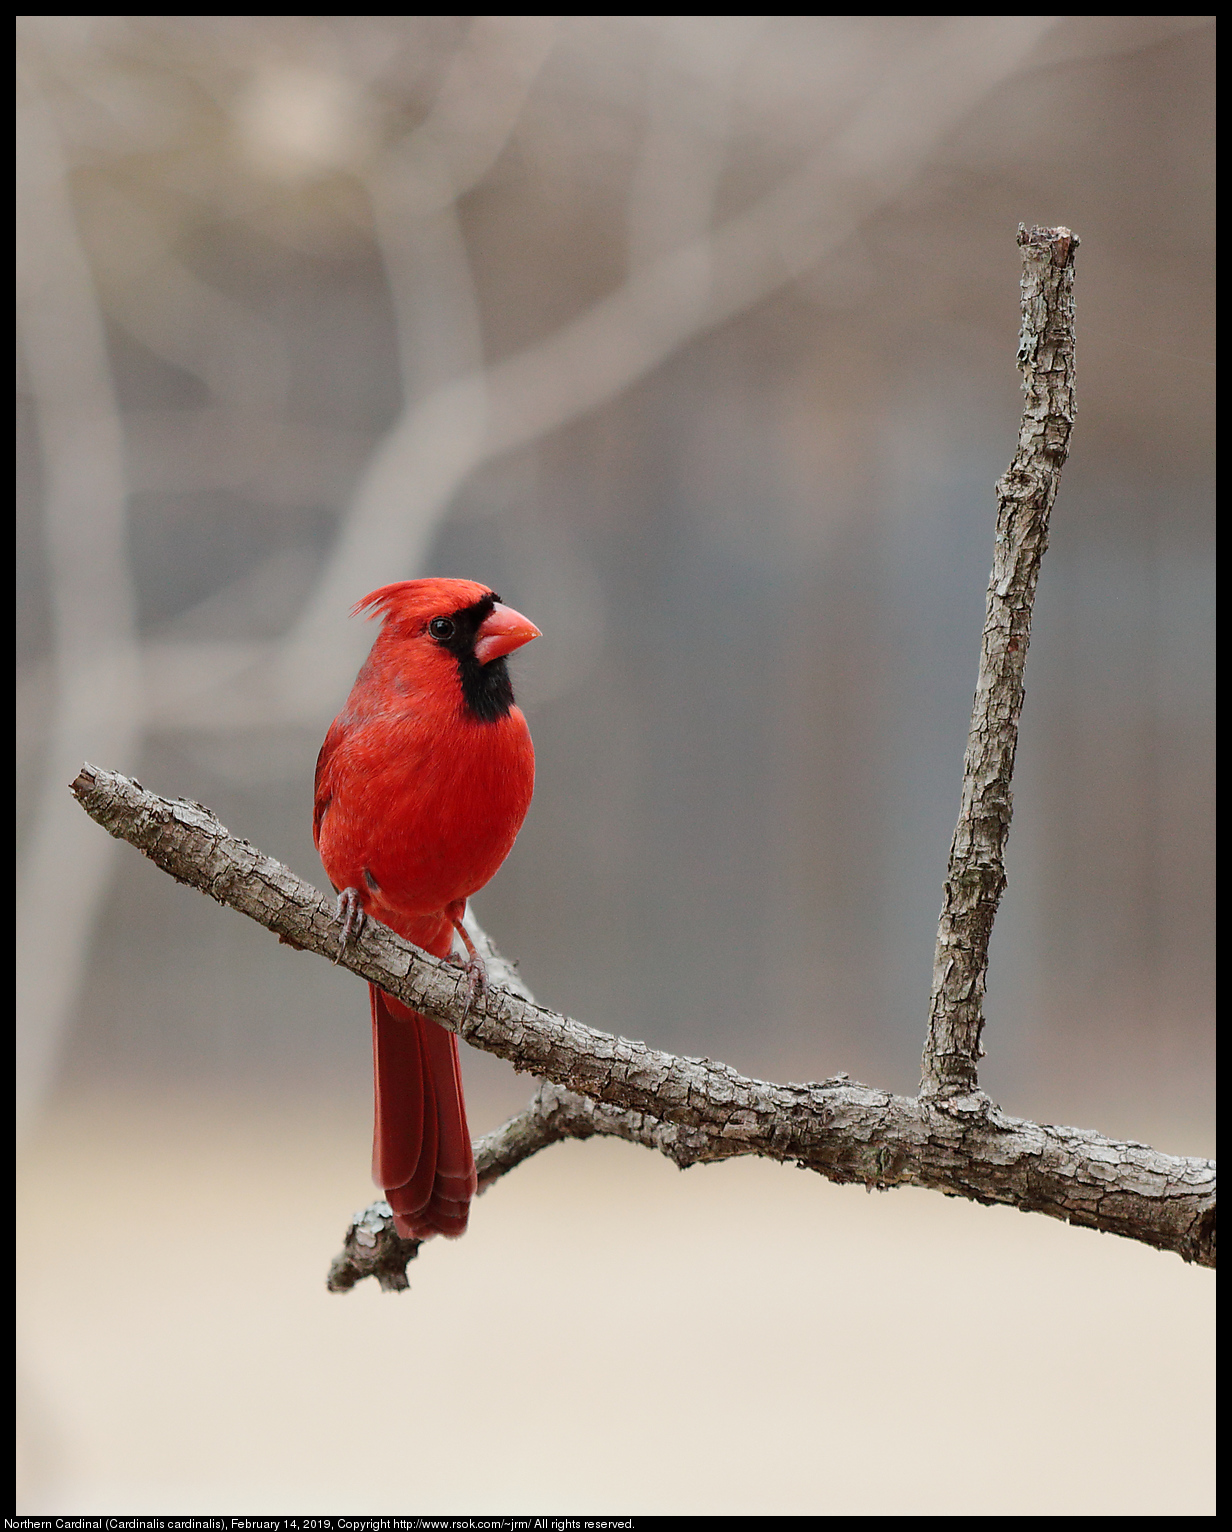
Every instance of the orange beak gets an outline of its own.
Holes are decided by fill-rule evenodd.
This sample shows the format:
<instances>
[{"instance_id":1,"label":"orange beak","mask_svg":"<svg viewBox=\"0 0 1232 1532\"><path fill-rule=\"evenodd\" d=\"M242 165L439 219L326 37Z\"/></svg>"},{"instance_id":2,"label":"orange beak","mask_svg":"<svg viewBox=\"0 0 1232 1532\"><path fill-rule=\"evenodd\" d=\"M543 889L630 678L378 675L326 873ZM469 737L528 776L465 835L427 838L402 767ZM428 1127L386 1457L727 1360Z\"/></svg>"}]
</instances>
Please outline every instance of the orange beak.
<instances>
[{"instance_id":1,"label":"orange beak","mask_svg":"<svg viewBox=\"0 0 1232 1532\"><path fill-rule=\"evenodd\" d=\"M541 635L540 630L526 618L510 607L497 603L478 629L474 651L480 664L485 665L516 650Z\"/></svg>"}]
</instances>

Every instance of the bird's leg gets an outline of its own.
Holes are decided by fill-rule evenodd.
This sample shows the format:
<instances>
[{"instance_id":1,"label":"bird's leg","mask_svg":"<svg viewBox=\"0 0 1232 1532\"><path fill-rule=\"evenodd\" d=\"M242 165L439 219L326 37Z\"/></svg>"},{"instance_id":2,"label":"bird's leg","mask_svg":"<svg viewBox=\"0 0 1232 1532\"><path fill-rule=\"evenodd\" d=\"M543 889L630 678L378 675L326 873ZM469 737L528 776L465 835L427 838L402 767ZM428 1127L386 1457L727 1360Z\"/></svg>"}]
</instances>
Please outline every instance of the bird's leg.
<instances>
[{"instance_id":1,"label":"bird's leg","mask_svg":"<svg viewBox=\"0 0 1232 1532\"><path fill-rule=\"evenodd\" d=\"M464 1018L475 1002L486 990L488 984L486 967L462 921L462 915L465 910L465 901L457 901L446 909L454 928L466 949L467 955L464 965L468 979L468 992Z\"/></svg>"},{"instance_id":2,"label":"bird's leg","mask_svg":"<svg viewBox=\"0 0 1232 1532\"><path fill-rule=\"evenodd\" d=\"M347 887L338 893L336 915L342 927L339 943L339 951L335 961L337 963L352 940L357 939L362 931L366 918L361 895L357 888Z\"/></svg>"}]
</instances>

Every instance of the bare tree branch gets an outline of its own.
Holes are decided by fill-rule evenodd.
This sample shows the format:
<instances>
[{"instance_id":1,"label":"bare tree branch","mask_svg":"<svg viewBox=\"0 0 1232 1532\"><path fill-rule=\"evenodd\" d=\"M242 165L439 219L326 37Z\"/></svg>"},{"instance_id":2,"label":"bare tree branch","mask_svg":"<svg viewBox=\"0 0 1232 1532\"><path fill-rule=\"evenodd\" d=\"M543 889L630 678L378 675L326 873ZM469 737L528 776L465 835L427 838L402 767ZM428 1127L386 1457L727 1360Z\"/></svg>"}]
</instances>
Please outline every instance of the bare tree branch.
<instances>
[{"instance_id":1,"label":"bare tree branch","mask_svg":"<svg viewBox=\"0 0 1232 1532\"><path fill-rule=\"evenodd\" d=\"M664 1122L645 1114L602 1105L549 1082L543 1082L527 1109L493 1132L476 1141L474 1150L481 1194L500 1177L542 1149L568 1138L584 1139L600 1135L619 1137L660 1151L684 1168L703 1159L724 1157L705 1153L709 1142L703 1132ZM355 1215L345 1237L344 1247L331 1266L327 1284L331 1291L347 1291L366 1276L375 1277L384 1291L401 1291L409 1286L405 1267L418 1253L421 1242L398 1235L389 1204L381 1198Z\"/></svg>"},{"instance_id":2,"label":"bare tree branch","mask_svg":"<svg viewBox=\"0 0 1232 1532\"><path fill-rule=\"evenodd\" d=\"M951 848L935 954L929 1029L922 1065L923 1096L965 1095L977 1091L989 939L1005 882L1004 857L1012 813L1011 785L1024 692L1023 677L1040 562L1047 545L1050 514L1067 454L1074 417L1074 255L1080 240L1068 229L1019 226L1018 241L1023 250L1022 319L1018 356L1026 399L1017 449L1005 475L997 482L998 518L979 669L964 769L960 812Z\"/></svg>"},{"instance_id":3,"label":"bare tree branch","mask_svg":"<svg viewBox=\"0 0 1232 1532\"><path fill-rule=\"evenodd\" d=\"M543 1090L529 1110L477 1146L480 1176L488 1184L555 1138L610 1134L655 1147L683 1165L750 1153L799 1164L833 1180L881 1188L913 1184L987 1203L1004 1203L1138 1240L1202 1264L1215 1265L1215 1167L1212 1161L1166 1155L1142 1145L1011 1118L980 1097L946 1103L895 1096L839 1077L817 1083L780 1085L748 1078L718 1061L680 1057L596 1030L534 1004L506 988L491 987L469 1010L465 971L420 951L372 920L343 954L331 901L280 863L233 836L201 805L160 797L123 776L86 765L71 787L80 804L109 832L132 843L165 871L265 925L289 945L332 958L468 1041L593 1102L589 1108ZM364 1213L351 1237L389 1260L379 1236L379 1208ZM347 1287L347 1276L335 1268L334 1285Z\"/></svg>"}]
</instances>

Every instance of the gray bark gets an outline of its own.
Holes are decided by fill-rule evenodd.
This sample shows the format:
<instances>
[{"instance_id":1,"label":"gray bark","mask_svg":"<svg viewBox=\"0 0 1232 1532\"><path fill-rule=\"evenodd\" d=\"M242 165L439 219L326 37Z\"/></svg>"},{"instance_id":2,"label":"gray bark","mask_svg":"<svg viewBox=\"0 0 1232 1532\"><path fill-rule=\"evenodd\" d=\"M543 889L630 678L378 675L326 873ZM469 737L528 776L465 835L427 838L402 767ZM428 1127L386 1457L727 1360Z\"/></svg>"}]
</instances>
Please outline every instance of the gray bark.
<instances>
[{"instance_id":1,"label":"gray bark","mask_svg":"<svg viewBox=\"0 0 1232 1532\"><path fill-rule=\"evenodd\" d=\"M922 1094L930 1097L968 1094L977 1090L989 937L1006 881L1004 857L1012 813L1011 785L1024 692L1023 679L1035 592L1054 502L1074 420L1074 255L1080 241L1068 229L1020 228L1018 238L1023 251L1022 320L1018 357L1026 399L1017 448L1007 473L996 484L998 507L994 560L989 583L979 669L964 769L960 809L950 854L936 948L928 1036L922 1062Z\"/></svg>"}]
</instances>

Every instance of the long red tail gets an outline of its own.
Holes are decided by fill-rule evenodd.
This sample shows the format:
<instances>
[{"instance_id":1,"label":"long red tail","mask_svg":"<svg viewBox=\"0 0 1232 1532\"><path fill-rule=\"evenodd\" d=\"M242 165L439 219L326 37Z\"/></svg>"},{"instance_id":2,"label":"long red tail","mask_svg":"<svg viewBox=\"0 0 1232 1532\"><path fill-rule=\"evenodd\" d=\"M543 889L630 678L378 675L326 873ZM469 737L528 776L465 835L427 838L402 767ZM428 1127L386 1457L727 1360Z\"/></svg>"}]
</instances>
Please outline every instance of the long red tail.
<instances>
[{"instance_id":1,"label":"long red tail","mask_svg":"<svg viewBox=\"0 0 1232 1532\"><path fill-rule=\"evenodd\" d=\"M477 1180L465 1110L456 1036L370 985L373 1026L375 1093L373 1178L389 1200L400 1235L424 1240L437 1233L454 1238L466 1231L470 1202L476 1192Z\"/></svg>"}]
</instances>

